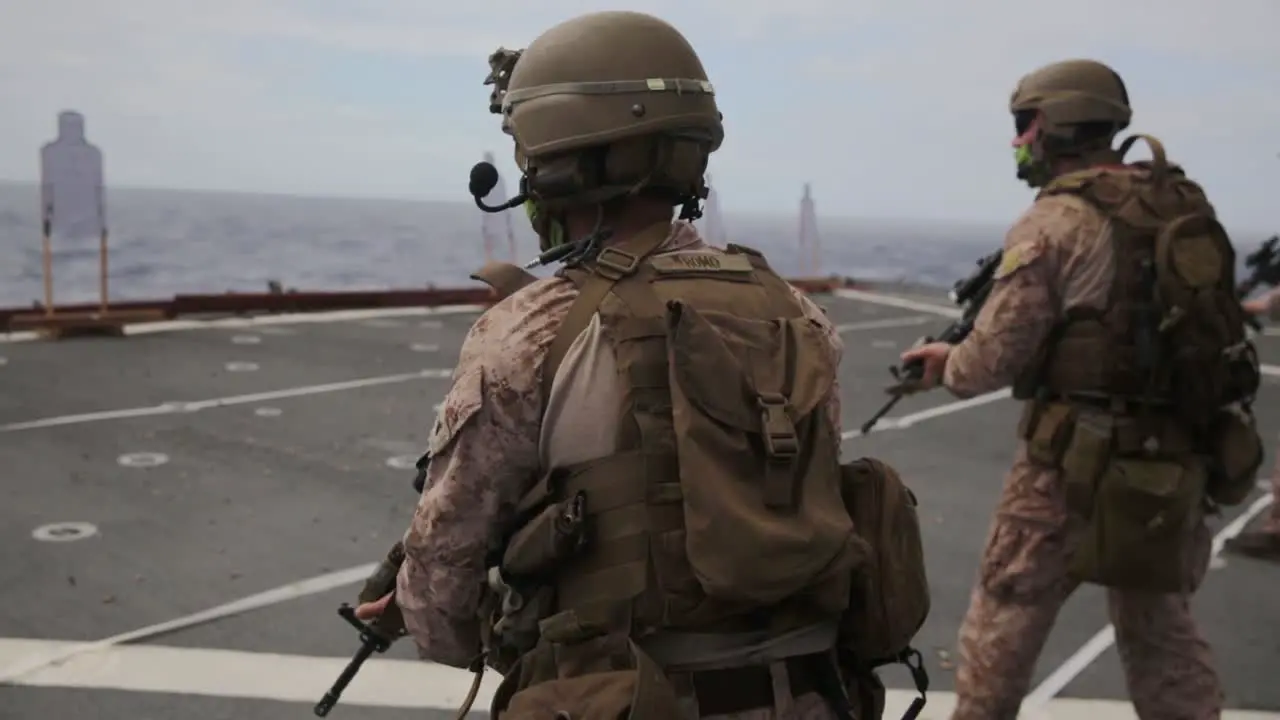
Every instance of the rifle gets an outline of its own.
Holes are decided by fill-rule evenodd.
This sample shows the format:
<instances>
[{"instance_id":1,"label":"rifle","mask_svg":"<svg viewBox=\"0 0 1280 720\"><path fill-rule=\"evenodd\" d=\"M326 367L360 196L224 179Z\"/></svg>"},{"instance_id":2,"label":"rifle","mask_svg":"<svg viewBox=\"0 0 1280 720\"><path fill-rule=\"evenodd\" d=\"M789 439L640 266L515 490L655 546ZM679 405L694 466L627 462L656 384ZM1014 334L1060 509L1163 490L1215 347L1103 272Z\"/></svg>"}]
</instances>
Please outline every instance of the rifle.
<instances>
[{"instance_id":1,"label":"rifle","mask_svg":"<svg viewBox=\"0 0 1280 720\"><path fill-rule=\"evenodd\" d=\"M1280 286L1280 235L1275 235L1263 243L1258 249L1246 256L1245 265L1250 273L1236 288L1238 298L1243 300L1261 285ZM1261 331L1261 322L1255 317L1249 314L1245 321L1256 331Z\"/></svg>"},{"instance_id":2,"label":"rifle","mask_svg":"<svg viewBox=\"0 0 1280 720\"><path fill-rule=\"evenodd\" d=\"M386 652L395 641L406 634L401 613L393 597L382 614L369 623L362 622L355 614L355 609L345 602L341 604L337 614L359 632L360 645L351 660L312 711L319 717L326 717L340 699L342 693L358 673L363 665L373 654ZM403 544L397 541L375 571L366 581L359 598L362 603L375 601L395 591L398 573L405 558ZM478 694L483 675L485 655L481 654L474 660L469 668L475 675L472 685L456 717L460 720L467 715ZM411 486L419 497L423 493L431 457L429 452L422 455L415 464L416 472Z\"/></svg>"},{"instance_id":3,"label":"rifle","mask_svg":"<svg viewBox=\"0 0 1280 720\"><path fill-rule=\"evenodd\" d=\"M394 641L405 634L402 617L393 597L383 615L366 624L355 616L355 610L348 603L342 603L338 610L338 615L355 628L359 634L360 646L348 664L331 687L314 707L314 715L324 718L338 702L342 693L360 670L363 664L375 653L385 653ZM375 571L367 580L359 596L361 602L375 601L395 590L397 576L404 559L403 543L397 542L391 549ZM412 485L419 497L423 492L431 453L426 453L415 462L416 472Z\"/></svg>"},{"instance_id":4,"label":"rifle","mask_svg":"<svg viewBox=\"0 0 1280 720\"><path fill-rule=\"evenodd\" d=\"M960 343L971 333L977 316L990 293L994 282L994 275L1002 260L1004 250L999 250L976 260L976 268L971 275L956 282L949 294L950 301L962 308L961 318L946 327L937 337L923 337L916 345L921 345L933 342ZM862 425L860 431L864 435L907 394L904 390L906 385L923 377L923 362L911 361L900 367L892 365L890 372L898 383L890 390L894 396Z\"/></svg>"},{"instance_id":5,"label":"rifle","mask_svg":"<svg viewBox=\"0 0 1280 720\"><path fill-rule=\"evenodd\" d=\"M331 687L314 707L314 715L325 718L337 703L342 693L359 671L366 660L374 654L386 652L394 641L405 634L402 618L393 598L382 615L366 624L356 617L355 609L343 602L338 611L339 615L359 632L360 646L348 664ZM397 542L367 582L360 595L361 602L376 600L394 591L398 570L404 559L403 545Z\"/></svg>"}]
</instances>

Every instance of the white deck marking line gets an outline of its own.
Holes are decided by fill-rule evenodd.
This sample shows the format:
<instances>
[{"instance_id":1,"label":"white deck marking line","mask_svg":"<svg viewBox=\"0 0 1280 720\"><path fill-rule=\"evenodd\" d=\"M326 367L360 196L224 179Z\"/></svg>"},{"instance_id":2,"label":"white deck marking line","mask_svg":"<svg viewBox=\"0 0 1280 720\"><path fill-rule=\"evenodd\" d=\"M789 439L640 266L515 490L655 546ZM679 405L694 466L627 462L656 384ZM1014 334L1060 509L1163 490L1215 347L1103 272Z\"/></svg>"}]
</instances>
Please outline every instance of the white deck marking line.
<instances>
[{"instance_id":1,"label":"white deck marking line","mask_svg":"<svg viewBox=\"0 0 1280 720\"><path fill-rule=\"evenodd\" d=\"M952 318L960 318L961 310L955 307L919 301L878 293L847 289L836 289L833 294L838 297L875 304L912 310Z\"/></svg>"},{"instance_id":2,"label":"white deck marking line","mask_svg":"<svg viewBox=\"0 0 1280 720\"><path fill-rule=\"evenodd\" d=\"M368 577L378 566L375 562L321 575L291 583L199 612L92 642L61 642L54 646L44 643L54 652L36 653L17 653L10 657L19 662L6 662L0 672L0 684L13 684L28 675L46 669L56 671L67 666L67 662L79 656L111 649L118 646L229 617L360 582ZM0 659L10 660L0 653Z\"/></svg>"},{"instance_id":3,"label":"white deck marking line","mask_svg":"<svg viewBox=\"0 0 1280 720\"><path fill-rule=\"evenodd\" d=\"M1045 706L1091 664L1115 643L1115 630L1113 625L1108 624L1088 641L1074 654L1042 681L1024 700L1022 706L1026 710L1035 711ZM1273 498L1268 494L1257 499L1242 513L1219 531L1213 539L1211 558L1218 557L1226 541L1236 535L1273 502Z\"/></svg>"},{"instance_id":4,"label":"white deck marking line","mask_svg":"<svg viewBox=\"0 0 1280 720\"><path fill-rule=\"evenodd\" d=\"M927 315L913 315L901 317L841 324L835 326L835 330L839 333L873 329L885 329L926 324L934 319Z\"/></svg>"},{"instance_id":5,"label":"white deck marking line","mask_svg":"<svg viewBox=\"0 0 1280 720\"><path fill-rule=\"evenodd\" d=\"M1260 364L1261 374L1274 377L1280 377L1280 366L1265 364Z\"/></svg>"},{"instance_id":6,"label":"white deck marking line","mask_svg":"<svg viewBox=\"0 0 1280 720\"><path fill-rule=\"evenodd\" d=\"M959 318L961 314L960 308L897 297L892 295L849 289L838 289L832 292L836 297L863 302L918 311L953 318ZM1280 337L1280 327L1265 327L1259 335L1269 337ZM1279 372L1274 366L1270 366L1272 374Z\"/></svg>"},{"instance_id":7,"label":"white deck marking line","mask_svg":"<svg viewBox=\"0 0 1280 720\"><path fill-rule=\"evenodd\" d=\"M206 409L341 391L425 379L446 379L452 377L453 369L423 369L415 372L365 378L249 394L195 401L176 401L148 407L129 408L52 417L0 425L0 433L109 420L200 411Z\"/></svg>"},{"instance_id":8,"label":"white deck marking line","mask_svg":"<svg viewBox=\"0 0 1280 720\"><path fill-rule=\"evenodd\" d=\"M923 410L903 416L882 418L869 432L873 433L888 430L906 429L918 423L987 404L1011 397L1011 389L1005 389L989 393ZM842 432L842 441L862 436L861 429L855 429Z\"/></svg>"},{"instance_id":9,"label":"white deck marking line","mask_svg":"<svg viewBox=\"0 0 1280 720\"><path fill-rule=\"evenodd\" d=\"M314 704L346 665L346 657L320 657L198 648L135 645L113 647L29 674L14 684L36 687L67 687L251 699ZM437 710L455 710L461 703L473 679L468 671L412 660L373 658L368 661L341 697L339 706ZM1126 701L1058 699L1049 706L1045 715L1053 720L1133 720L1131 705ZM0 640L0 662L15 656L54 651L73 642L4 638ZM929 720L948 716L956 704L954 693L931 690L922 719ZM915 691L890 689L886 694L885 717L899 717L916 695ZM501 679L495 672L487 671L473 708L479 713L487 710ZM1224 720L1280 720L1279 713L1229 710L1223 712Z\"/></svg>"},{"instance_id":10,"label":"white deck marking line","mask_svg":"<svg viewBox=\"0 0 1280 720\"><path fill-rule=\"evenodd\" d=\"M337 322L397 317L407 317L480 313L486 308L481 305L459 305L455 306L388 308L377 308L306 313L290 313L204 320L170 320L126 325L124 331L126 335L136 335L188 330L242 328L278 325ZM37 332L22 331L10 333L0 333L0 343L28 342L40 338Z\"/></svg>"}]
</instances>

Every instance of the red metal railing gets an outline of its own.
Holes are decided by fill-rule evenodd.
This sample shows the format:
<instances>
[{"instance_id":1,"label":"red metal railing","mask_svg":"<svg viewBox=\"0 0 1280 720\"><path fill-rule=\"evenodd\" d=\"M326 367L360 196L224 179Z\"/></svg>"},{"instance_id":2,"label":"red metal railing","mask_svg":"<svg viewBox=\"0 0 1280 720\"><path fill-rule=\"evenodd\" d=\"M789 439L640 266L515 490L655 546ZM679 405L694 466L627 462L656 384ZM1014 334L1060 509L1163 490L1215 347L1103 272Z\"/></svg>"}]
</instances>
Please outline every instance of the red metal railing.
<instances>
[{"instance_id":1,"label":"red metal railing","mask_svg":"<svg viewBox=\"0 0 1280 720\"><path fill-rule=\"evenodd\" d=\"M433 307L456 305L488 305L493 299L492 290L483 286L470 287L359 291L300 291L255 293L233 292L218 294L184 294L165 300L123 301L109 303L105 308L99 302L57 306L50 314L39 303L28 307L0 308L0 332L37 329L44 327L63 327L84 323L100 326L112 324L114 318L126 323L151 321L193 316L239 316L255 314L299 313L378 308ZM824 293L840 287L853 287L852 281L833 278L799 278L788 281L807 293Z\"/></svg>"}]
</instances>

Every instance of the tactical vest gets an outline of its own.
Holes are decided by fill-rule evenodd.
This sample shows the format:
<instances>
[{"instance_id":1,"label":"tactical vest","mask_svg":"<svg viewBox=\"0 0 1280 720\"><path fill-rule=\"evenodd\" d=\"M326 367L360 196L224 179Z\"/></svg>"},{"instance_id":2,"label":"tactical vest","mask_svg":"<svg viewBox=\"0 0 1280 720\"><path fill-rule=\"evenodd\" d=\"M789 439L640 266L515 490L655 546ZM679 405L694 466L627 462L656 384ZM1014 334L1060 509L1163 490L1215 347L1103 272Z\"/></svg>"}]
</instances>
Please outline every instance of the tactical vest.
<instances>
[{"instance_id":1,"label":"tactical vest","mask_svg":"<svg viewBox=\"0 0 1280 720\"><path fill-rule=\"evenodd\" d=\"M1263 450L1248 409L1260 381L1257 354L1246 336L1245 316L1235 292L1235 253L1202 189L1167 161L1159 141L1141 134L1127 139L1120 149L1121 158L1136 139L1144 138L1152 149L1152 162L1085 169L1056 178L1038 197L1067 194L1082 198L1109 220L1116 272L1105 309L1072 309L1056 327L1027 374L1015 383L1015 397L1029 400L1021 428L1031 459L1062 468L1071 511L1091 521L1092 539L1077 557L1076 569L1082 580L1113 586L1168 592L1187 590L1180 549L1206 495L1219 503L1239 503L1251 487Z\"/></svg>"},{"instance_id":2,"label":"tactical vest","mask_svg":"<svg viewBox=\"0 0 1280 720\"><path fill-rule=\"evenodd\" d=\"M744 247L653 255L670 231L666 223L602 251L593 263L561 271L580 291L553 342L541 375L544 399L571 344L597 315L614 352L623 389L615 454L549 472L516 508L517 530L504 541L500 567L491 571L491 585L505 589L504 616L531 607L541 620L519 653L502 659L497 666L508 672L491 709L497 718L538 718L533 708L560 709L576 718L684 718L668 674L835 655L839 645L875 649L887 657L859 657L860 668L901 655L929 611L914 499L888 467L863 461L842 466L824 402L835 378L822 329L807 318L790 289L759 254ZM900 554L881 552L889 532L899 548L915 548L917 561L891 580ZM906 585L914 592L899 610L881 600ZM878 535L871 544L855 531L854 519L868 515L866 530ZM815 673L792 669L803 681ZM860 616L843 623L853 606Z\"/></svg>"},{"instance_id":3,"label":"tactical vest","mask_svg":"<svg viewBox=\"0 0 1280 720\"><path fill-rule=\"evenodd\" d=\"M471 275L470 278L484 283L493 290L497 300L500 301L529 285L537 280L537 276L514 264L495 261L491 261Z\"/></svg>"}]
</instances>

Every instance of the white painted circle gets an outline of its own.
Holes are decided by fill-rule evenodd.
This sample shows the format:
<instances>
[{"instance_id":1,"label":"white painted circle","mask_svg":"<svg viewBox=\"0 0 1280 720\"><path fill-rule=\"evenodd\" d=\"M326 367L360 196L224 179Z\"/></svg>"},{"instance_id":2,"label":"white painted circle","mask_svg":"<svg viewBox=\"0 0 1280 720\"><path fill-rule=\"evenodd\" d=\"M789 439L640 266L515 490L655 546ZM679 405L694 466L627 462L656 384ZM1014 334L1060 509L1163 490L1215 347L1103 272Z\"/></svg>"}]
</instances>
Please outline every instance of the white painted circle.
<instances>
[{"instance_id":1,"label":"white painted circle","mask_svg":"<svg viewBox=\"0 0 1280 720\"><path fill-rule=\"evenodd\" d=\"M369 327L380 328L393 328L400 327L402 323L400 321L387 319L372 319L365 322L364 324Z\"/></svg>"},{"instance_id":2,"label":"white painted circle","mask_svg":"<svg viewBox=\"0 0 1280 720\"><path fill-rule=\"evenodd\" d=\"M386 465L397 470L409 470L416 469L416 463L419 456L409 455L400 455L389 458L386 462Z\"/></svg>"},{"instance_id":3,"label":"white painted circle","mask_svg":"<svg viewBox=\"0 0 1280 720\"><path fill-rule=\"evenodd\" d=\"M281 416L283 411L279 408L271 407L260 407L255 409L255 415L262 417L276 417Z\"/></svg>"},{"instance_id":4,"label":"white painted circle","mask_svg":"<svg viewBox=\"0 0 1280 720\"><path fill-rule=\"evenodd\" d=\"M437 329L443 327L443 322L439 320L432 319L430 320L424 320L419 323L419 327L428 328L432 328Z\"/></svg>"},{"instance_id":5,"label":"white painted circle","mask_svg":"<svg viewBox=\"0 0 1280 720\"><path fill-rule=\"evenodd\" d=\"M69 542L83 539L94 536L98 533L97 527L89 523L81 522L63 522L40 526L33 530L32 537L36 540L46 542Z\"/></svg>"},{"instance_id":6,"label":"white painted circle","mask_svg":"<svg viewBox=\"0 0 1280 720\"><path fill-rule=\"evenodd\" d=\"M1227 560L1220 556L1214 556L1210 559L1209 566L1209 570L1219 570L1227 566Z\"/></svg>"},{"instance_id":7,"label":"white painted circle","mask_svg":"<svg viewBox=\"0 0 1280 720\"><path fill-rule=\"evenodd\" d=\"M415 352L437 352L439 349L439 345L435 344L419 343L414 343L410 345L410 349Z\"/></svg>"},{"instance_id":8,"label":"white painted circle","mask_svg":"<svg viewBox=\"0 0 1280 720\"><path fill-rule=\"evenodd\" d=\"M257 335L236 335L231 338L231 343L239 345L250 345L259 344L261 341L261 337Z\"/></svg>"},{"instance_id":9,"label":"white painted circle","mask_svg":"<svg viewBox=\"0 0 1280 720\"><path fill-rule=\"evenodd\" d=\"M879 349L889 349L896 348L898 344L894 341L890 340L877 339L871 341L871 347Z\"/></svg>"},{"instance_id":10,"label":"white painted circle","mask_svg":"<svg viewBox=\"0 0 1280 720\"><path fill-rule=\"evenodd\" d=\"M119 456L117 460L118 464L124 467L139 468L154 467L162 465L169 461L169 457L165 454L159 453L142 452L140 453L130 453Z\"/></svg>"},{"instance_id":11,"label":"white painted circle","mask_svg":"<svg viewBox=\"0 0 1280 720\"><path fill-rule=\"evenodd\" d=\"M251 372L259 370L259 365L253 362L237 361L225 363L225 369L230 372Z\"/></svg>"}]
</instances>

